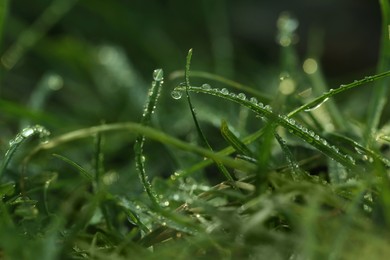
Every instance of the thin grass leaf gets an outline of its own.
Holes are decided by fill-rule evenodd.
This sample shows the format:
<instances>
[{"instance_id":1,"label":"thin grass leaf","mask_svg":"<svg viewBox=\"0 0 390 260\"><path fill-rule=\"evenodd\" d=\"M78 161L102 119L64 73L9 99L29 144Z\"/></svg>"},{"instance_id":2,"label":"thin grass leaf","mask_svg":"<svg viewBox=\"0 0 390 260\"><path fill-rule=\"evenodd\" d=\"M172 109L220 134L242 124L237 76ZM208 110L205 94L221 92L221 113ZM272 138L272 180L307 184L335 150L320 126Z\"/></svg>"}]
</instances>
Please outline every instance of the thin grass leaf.
<instances>
[{"instance_id":1,"label":"thin grass leaf","mask_svg":"<svg viewBox=\"0 0 390 260\"><path fill-rule=\"evenodd\" d=\"M146 173L145 166L145 157L143 154L143 148L145 141L145 135L141 133L136 139L134 146L135 158L136 164L136 168L141 182L143 186L149 197L155 206L159 207L159 200L157 195L152 186ZM149 89L148 98L144 107L144 110L141 121L141 124L145 126L149 125L151 121L151 117L154 112L161 90L163 83L163 69L156 69L153 73L153 79L151 88Z\"/></svg>"},{"instance_id":2,"label":"thin grass leaf","mask_svg":"<svg viewBox=\"0 0 390 260\"><path fill-rule=\"evenodd\" d=\"M185 79L185 83L186 95L187 99L190 109L192 117L196 127L198 133L201 139L204 144L209 150L213 152L213 150L203 132L197 119L196 113L194 108L192 104L188 89L190 85L189 76L191 61L192 53L192 49L190 49L187 56L186 65L185 76L184 74ZM225 177L225 178L233 183L234 181L233 177L231 176L229 172L226 168L221 162L217 161L215 161L216 164L219 170Z\"/></svg>"},{"instance_id":3,"label":"thin grass leaf","mask_svg":"<svg viewBox=\"0 0 390 260\"><path fill-rule=\"evenodd\" d=\"M94 179L91 173L90 173L86 170L83 167L72 160L68 158L58 154L53 154L53 156L72 166L74 168L87 180L91 182L95 180Z\"/></svg>"},{"instance_id":4,"label":"thin grass leaf","mask_svg":"<svg viewBox=\"0 0 390 260\"><path fill-rule=\"evenodd\" d=\"M317 108L323 104L330 98L337 94L341 93L353 88L384 78L390 76L390 71L387 71L382 73L371 76L368 76L360 80L357 80L351 83L344 85L340 85L340 87L336 89L331 89L320 96L316 98L312 101L299 107L288 114L288 117L292 117L302 111L309 111L313 110Z\"/></svg>"},{"instance_id":5,"label":"thin grass leaf","mask_svg":"<svg viewBox=\"0 0 390 260\"><path fill-rule=\"evenodd\" d=\"M189 86L187 90L199 93L203 93L216 96L239 104L245 106L257 114L258 116L263 117L270 121L282 126L292 133L320 151L329 157L332 158L350 169L354 169L359 171L353 159L351 156L344 154L336 147L332 145L325 139L321 137L313 131L299 124L293 119L289 118L288 116L276 114L272 112L272 108L268 105L257 102L257 100L253 98L247 99L245 94L241 93L237 94L226 91L222 91L219 89L213 89ZM182 86L179 86L174 90L179 91L186 91Z\"/></svg>"},{"instance_id":6,"label":"thin grass leaf","mask_svg":"<svg viewBox=\"0 0 390 260\"><path fill-rule=\"evenodd\" d=\"M41 140L46 141L46 139L50 134L50 133L47 129L42 126L38 125L37 125L25 128L22 131L16 135L16 137L9 142L9 148L5 154L0 170L0 178L2 177L10 161L20 146L27 140L34 136L38 135Z\"/></svg>"},{"instance_id":7,"label":"thin grass leaf","mask_svg":"<svg viewBox=\"0 0 390 260\"><path fill-rule=\"evenodd\" d=\"M223 137L237 152L243 155L245 155L253 158L254 156L251 150L237 137L234 134L229 128L226 121L224 119L221 124L221 126L220 130Z\"/></svg>"},{"instance_id":8,"label":"thin grass leaf","mask_svg":"<svg viewBox=\"0 0 390 260\"><path fill-rule=\"evenodd\" d=\"M95 137L94 166L95 174L94 179L95 193L99 190L102 179L102 175L104 174L104 155L102 151L103 135L102 137L101 133L97 133Z\"/></svg>"}]
</instances>

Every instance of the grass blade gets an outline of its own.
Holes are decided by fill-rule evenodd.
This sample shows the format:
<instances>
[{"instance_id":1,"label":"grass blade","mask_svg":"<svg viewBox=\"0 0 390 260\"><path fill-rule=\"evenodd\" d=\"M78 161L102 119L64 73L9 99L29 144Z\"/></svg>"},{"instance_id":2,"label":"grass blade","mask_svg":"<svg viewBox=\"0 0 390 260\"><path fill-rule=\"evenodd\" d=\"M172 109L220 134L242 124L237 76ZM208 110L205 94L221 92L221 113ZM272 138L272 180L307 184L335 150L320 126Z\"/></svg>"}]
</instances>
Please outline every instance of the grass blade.
<instances>
[{"instance_id":1,"label":"grass blade","mask_svg":"<svg viewBox=\"0 0 390 260\"><path fill-rule=\"evenodd\" d=\"M140 180L143 186L149 197L155 206L159 207L159 200L157 195L153 189L145 170L145 158L143 154L143 149L145 141L145 134L140 134L137 138L135 142L134 147L136 166ZM141 124L145 126L150 124L152 114L153 114L156 107L157 101L160 95L161 90L163 83L163 69L156 69L153 73L153 79L151 88L149 89L148 98L146 103L144 107L144 112L141 120Z\"/></svg>"},{"instance_id":2,"label":"grass blade","mask_svg":"<svg viewBox=\"0 0 390 260\"><path fill-rule=\"evenodd\" d=\"M221 133L225 140L239 153L246 156L253 157L253 154L249 148L237 137L234 134L229 128L226 121L222 121L221 128Z\"/></svg>"},{"instance_id":3,"label":"grass blade","mask_svg":"<svg viewBox=\"0 0 390 260\"><path fill-rule=\"evenodd\" d=\"M322 95L316 98L312 101L299 107L288 114L288 117L292 117L302 111L309 111L313 110L317 108L329 99L335 95L356 87L375 81L390 76L390 70L373 76L368 76L360 80L357 80L351 83L344 85L340 85L340 87L336 89L331 89L327 92L326 92Z\"/></svg>"},{"instance_id":4,"label":"grass blade","mask_svg":"<svg viewBox=\"0 0 390 260\"><path fill-rule=\"evenodd\" d=\"M187 56L186 65L185 76L185 88L187 100L189 105L192 117L196 127L198 133L202 141L207 148L211 151L213 151L213 150L203 132L197 119L195 112L195 110L192 104L188 89L190 85L189 76L190 68L192 53L192 49L190 49ZM232 176L231 176L229 172L226 168L221 162L217 161L215 161L216 164L220 172L225 176L227 180L231 181L233 184L234 180Z\"/></svg>"},{"instance_id":5,"label":"grass blade","mask_svg":"<svg viewBox=\"0 0 390 260\"><path fill-rule=\"evenodd\" d=\"M91 173L90 173L86 170L83 167L72 160L64 156L57 154L53 154L53 156L72 166L74 168L87 180L92 182L94 178L93 177Z\"/></svg>"},{"instance_id":6,"label":"grass blade","mask_svg":"<svg viewBox=\"0 0 390 260\"><path fill-rule=\"evenodd\" d=\"M48 130L43 127L39 125L35 125L35 126L28 127L23 129L20 133L18 133L14 139L10 141L9 146L9 148L6 153L3 160L0 170L0 178L2 177L10 161L15 153L22 144L27 140L36 135L38 135L40 139L46 138L49 134L50 134Z\"/></svg>"},{"instance_id":7,"label":"grass blade","mask_svg":"<svg viewBox=\"0 0 390 260\"><path fill-rule=\"evenodd\" d=\"M220 161L222 163L230 167L245 171L253 172L257 169L253 164L243 161L237 162L236 160L200 147L180 140L155 129L136 123L129 122L125 123L107 124L76 130L59 136L39 145L33 150L30 153L24 160L24 164L28 163L32 158L33 156L42 151L49 150L66 143L81 139L90 137L99 133L118 131L128 131L134 133L142 134L144 136L164 144L170 145L186 151L201 155L201 156Z\"/></svg>"}]
</instances>

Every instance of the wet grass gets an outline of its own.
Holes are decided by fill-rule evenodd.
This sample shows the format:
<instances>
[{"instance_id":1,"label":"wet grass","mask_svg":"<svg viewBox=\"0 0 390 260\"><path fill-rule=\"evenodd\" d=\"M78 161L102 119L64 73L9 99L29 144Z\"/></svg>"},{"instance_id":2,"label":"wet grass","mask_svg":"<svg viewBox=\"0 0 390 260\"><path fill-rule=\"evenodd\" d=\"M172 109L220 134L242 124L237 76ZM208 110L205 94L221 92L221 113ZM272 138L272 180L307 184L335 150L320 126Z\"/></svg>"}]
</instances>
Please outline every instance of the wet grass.
<instances>
[{"instance_id":1,"label":"wet grass","mask_svg":"<svg viewBox=\"0 0 390 260\"><path fill-rule=\"evenodd\" d=\"M390 218L389 142L390 130L385 105L386 83L389 77L387 24L389 9L386 1L380 1L383 14L383 41L377 72L333 87L327 87L317 58L309 57L303 64L297 59L293 42L297 21L285 13L280 16L278 36L281 52L281 64L276 70L277 82L268 82L277 90L272 93L261 87L250 86L198 68L196 49L190 50L177 71L164 72L164 67L150 71L146 80L136 71L121 47L108 45L96 46L88 51L85 44L75 39L59 40L59 46L44 55L35 49L37 56L62 60L63 65L56 64L56 69L44 71L34 89L24 96L26 106L5 88L0 104L2 119L0 186L0 254L9 259L257 259L382 259L390 253L388 245ZM13 74L33 70L27 65L17 65L23 57L29 65L27 53L40 38L43 45L52 45L44 33L77 2L54 1L33 26L25 29L24 33L38 33L28 42L20 35L3 55L3 64L8 70L2 76L2 83L16 82ZM344 111L349 109L339 102L366 88L372 88L371 108L368 113L354 118ZM79 58L75 62L88 76L72 71L75 64L69 65L68 55ZM59 48L66 46L71 49L67 55L61 54ZM14 53L17 45L26 46L23 52ZM61 12L49 11L59 4ZM298 89L309 84L310 88Z\"/></svg>"}]
</instances>

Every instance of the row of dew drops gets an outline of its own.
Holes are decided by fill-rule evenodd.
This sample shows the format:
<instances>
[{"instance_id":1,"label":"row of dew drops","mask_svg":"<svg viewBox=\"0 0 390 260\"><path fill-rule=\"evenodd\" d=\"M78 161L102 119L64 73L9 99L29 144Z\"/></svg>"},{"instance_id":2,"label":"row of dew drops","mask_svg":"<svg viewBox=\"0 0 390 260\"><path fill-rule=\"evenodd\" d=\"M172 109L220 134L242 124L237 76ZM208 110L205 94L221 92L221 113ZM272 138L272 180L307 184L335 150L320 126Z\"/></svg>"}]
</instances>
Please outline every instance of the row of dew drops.
<instances>
[{"instance_id":1,"label":"row of dew drops","mask_svg":"<svg viewBox=\"0 0 390 260\"><path fill-rule=\"evenodd\" d=\"M278 120L283 124L287 126L289 132L293 133L297 131L304 133L306 141L310 143L314 142L318 142L329 149L348 160L351 164L356 165L355 161L350 155L342 154L339 149L335 146L330 144L328 141L321 137L313 131L308 129L304 126L299 124L293 119L285 115L277 115ZM218 88L212 88L209 84L205 83L200 87L189 87L188 89L195 92L200 92L207 93L213 95L220 96L237 101L249 102L250 105L255 107L261 111L269 113L272 113L272 109L270 105L265 105L257 100L254 96L248 99L244 93L240 93L236 94L231 92L225 88L220 89ZM172 98L177 100L181 98L186 85L185 83L180 83L171 93ZM328 97L318 104L316 104L312 107L305 109L306 112L311 111L319 107L328 100ZM259 112L259 110L255 110L255 112Z\"/></svg>"}]
</instances>

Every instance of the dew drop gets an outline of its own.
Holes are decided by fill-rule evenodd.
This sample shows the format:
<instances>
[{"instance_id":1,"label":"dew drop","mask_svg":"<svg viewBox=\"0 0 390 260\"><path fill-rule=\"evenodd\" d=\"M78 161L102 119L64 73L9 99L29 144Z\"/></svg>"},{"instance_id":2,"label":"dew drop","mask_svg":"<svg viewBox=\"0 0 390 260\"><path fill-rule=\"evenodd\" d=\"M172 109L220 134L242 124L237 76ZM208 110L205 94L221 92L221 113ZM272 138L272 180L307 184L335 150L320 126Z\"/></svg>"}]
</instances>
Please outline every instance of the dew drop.
<instances>
[{"instance_id":1,"label":"dew drop","mask_svg":"<svg viewBox=\"0 0 390 260\"><path fill-rule=\"evenodd\" d=\"M250 100L251 103L257 105L258 104L258 100L254 97L251 97Z\"/></svg>"},{"instance_id":2,"label":"dew drop","mask_svg":"<svg viewBox=\"0 0 390 260\"><path fill-rule=\"evenodd\" d=\"M174 99L179 100L177 99L181 99L182 95L182 92L177 90L173 90L171 93L171 97Z\"/></svg>"},{"instance_id":3,"label":"dew drop","mask_svg":"<svg viewBox=\"0 0 390 260\"><path fill-rule=\"evenodd\" d=\"M272 112L272 110L271 106L267 105L265 105L264 108L266 110L269 112Z\"/></svg>"},{"instance_id":4,"label":"dew drop","mask_svg":"<svg viewBox=\"0 0 390 260\"><path fill-rule=\"evenodd\" d=\"M163 71L160 67L159 69L155 69L153 72L153 79L156 81L162 81L163 79Z\"/></svg>"},{"instance_id":5,"label":"dew drop","mask_svg":"<svg viewBox=\"0 0 390 260\"><path fill-rule=\"evenodd\" d=\"M221 90L222 95L223 94L226 95L230 94L229 93L228 89L224 88Z\"/></svg>"},{"instance_id":6,"label":"dew drop","mask_svg":"<svg viewBox=\"0 0 390 260\"><path fill-rule=\"evenodd\" d=\"M243 93L239 93L237 96L238 98L242 100L246 100L246 95Z\"/></svg>"},{"instance_id":7,"label":"dew drop","mask_svg":"<svg viewBox=\"0 0 390 260\"><path fill-rule=\"evenodd\" d=\"M10 147L15 145L23 141L24 139L21 135L17 135L15 138L10 141L9 140L9 145Z\"/></svg>"},{"instance_id":8,"label":"dew drop","mask_svg":"<svg viewBox=\"0 0 390 260\"><path fill-rule=\"evenodd\" d=\"M318 108L326 102L329 98L328 97L324 99L319 101L320 102L317 102L304 110L305 112L309 112L314 110Z\"/></svg>"},{"instance_id":9,"label":"dew drop","mask_svg":"<svg viewBox=\"0 0 390 260\"><path fill-rule=\"evenodd\" d=\"M24 138L28 138L29 136L33 135L35 131L34 130L33 128L26 128L22 130L21 134Z\"/></svg>"},{"instance_id":10,"label":"dew drop","mask_svg":"<svg viewBox=\"0 0 390 260\"><path fill-rule=\"evenodd\" d=\"M211 86L208 84L206 83L201 86L203 88L201 89L207 90L211 89Z\"/></svg>"}]
</instances>

